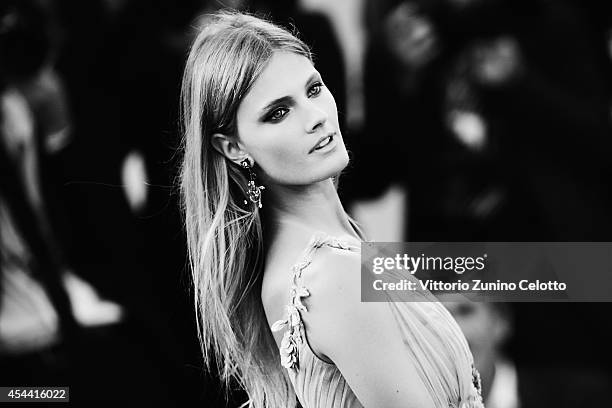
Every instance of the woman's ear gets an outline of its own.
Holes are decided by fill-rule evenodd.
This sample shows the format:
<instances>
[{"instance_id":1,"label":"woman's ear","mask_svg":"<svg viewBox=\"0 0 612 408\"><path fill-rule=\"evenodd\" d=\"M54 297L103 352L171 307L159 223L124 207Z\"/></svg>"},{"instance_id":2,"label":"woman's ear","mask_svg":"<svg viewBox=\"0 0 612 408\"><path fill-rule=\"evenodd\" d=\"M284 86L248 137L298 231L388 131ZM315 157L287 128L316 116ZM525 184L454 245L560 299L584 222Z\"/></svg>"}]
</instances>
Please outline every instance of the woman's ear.
<instances>
[{"instance_id":1,"label":"woman's ear","mask_svg":"<svg viewBox=\"0 0 612 408\"><path fill-rule=\"evenodd\" d=\"M250 157L242 148L240 144L236 139L220 133L215 133L212 137L212 145L217 151L228 159L235 163L239 165L247 157L250 162Z\"/></svg>"}]
</instances>

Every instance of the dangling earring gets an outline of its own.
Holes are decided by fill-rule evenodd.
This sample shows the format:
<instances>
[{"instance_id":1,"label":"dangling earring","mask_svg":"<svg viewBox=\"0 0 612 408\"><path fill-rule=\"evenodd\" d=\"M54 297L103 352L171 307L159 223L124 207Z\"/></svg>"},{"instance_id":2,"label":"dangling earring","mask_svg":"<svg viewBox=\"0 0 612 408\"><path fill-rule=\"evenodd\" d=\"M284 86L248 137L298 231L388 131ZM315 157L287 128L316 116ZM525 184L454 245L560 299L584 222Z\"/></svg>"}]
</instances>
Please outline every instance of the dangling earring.
<instances>
[{"instance_id":1,"label":"dangling earring","mask_svg":"<svg viewBox=\"0 0 612 408\"><path fill-rule=\"evenodd\" d=\"M241 163L242 168L248 171L249 177L247 194L249 198L252 202L257 204L259 208L262 208L261 197L261 191L266 188L263 186L257 186L255 182L255 174L252 169L252 167L249 162L248 159L244 159ZM246 199L244 204L247 204Z\"/></svg>"}]
</instances>

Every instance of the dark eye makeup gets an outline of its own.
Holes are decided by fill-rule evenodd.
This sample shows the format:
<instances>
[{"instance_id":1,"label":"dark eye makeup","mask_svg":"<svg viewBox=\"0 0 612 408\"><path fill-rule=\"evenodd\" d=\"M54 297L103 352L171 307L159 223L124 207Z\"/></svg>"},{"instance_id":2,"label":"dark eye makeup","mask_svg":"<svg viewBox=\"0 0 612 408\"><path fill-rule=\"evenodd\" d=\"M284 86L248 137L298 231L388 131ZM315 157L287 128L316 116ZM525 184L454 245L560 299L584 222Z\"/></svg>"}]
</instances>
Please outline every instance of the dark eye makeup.
<instances>
[{"instance_id":1,"label":"dark eye makeup","mask_svg":"<svg viewBox=\"0 0 612 408\"><path fill-rule=\"evenodd\" d=\"M266 121L274 122L278 122L279 121L288 113L289 109L285 107L280 107L275 109L270 113L270 114L266 116Z\"/></svg>"},{"instance_id":2,"label":"dark eye makeup","mask_svg":"<svg viewBox=\"0 0 612 408\"><path fill-rule=\"evenodd\" d=\"M283 119L289 112L289 107L292 103L292 99L285 97L286 98L281 98L287 105L273 107L269 112L269 113L264 116L263 121L266 122L277 123L283 120ZM323 87L325 86L320 79L315 79L313 83L308 87L307 92L307 96L310 98L318 96L321 92Z\"/></svg>"}]
</instances>

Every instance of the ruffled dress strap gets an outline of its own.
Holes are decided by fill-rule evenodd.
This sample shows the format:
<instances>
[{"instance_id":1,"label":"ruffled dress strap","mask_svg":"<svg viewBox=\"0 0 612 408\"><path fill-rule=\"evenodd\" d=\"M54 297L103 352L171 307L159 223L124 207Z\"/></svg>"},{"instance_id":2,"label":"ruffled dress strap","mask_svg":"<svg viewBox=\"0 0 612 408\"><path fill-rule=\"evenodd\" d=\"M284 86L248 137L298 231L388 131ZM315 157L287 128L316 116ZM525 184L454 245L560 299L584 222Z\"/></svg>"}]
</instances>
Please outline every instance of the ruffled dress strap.
<instances>
[{"instance_id":1,"label":"ruffled dress strap","mask_svg":"<svg viewBox=\"0 0 612 408\"><path fill-rule=\"evenodd\" d=\"M412 359L437 408L483 408L479 375L473 364L473 360L467 343L460 329L448 311L433 298L424 297L423 301L405 302L394 298L394 293L389 293L389 306L396 319L402 337L409 350ZM339 400L351 402L346 406L342 403L329 405L310 402L318 400L305 390L304 378L317 377L314 373L328 372L341 377L341 374L333 364L316 356L308 342L301 313L308 311L302 300L310 296L309 290L302 280L302 272L311 264L318 249L325 246L348 251L360 252L361 246L352 243L348 240L317 232L311 239L299 260L292 268L290 295L283 318L271 325L274 332L284 331L280 349L281 363L288 371L289 376L303 405L307 408L316 407L340 406L361 407L354 394L347 392L345 387Z\"/></svg>"},{"instance_id":2,"label":"ruffled dress strap","mask_svg":"<svg viewBox=\"0 0 612 408\"><path fill-rule=\"evenodd\" d=\"M349 251L360 251L360 246L351 243L347 240L338 237L334 237L322 232L317 232L311 239L299 260L292 268L292 281L289 302L285 307L285 313L283 318L275 322L272 326L272 331L275 332L285 329L280 348L281 364L288 370L299 370L299 351L304 346L310 347L307 343L304 326L300 312L307 312L307 309L301 300L311 295L308 289L302 282L302 271L308 267L312 262L314 255L319 248L326 246Z\"/></svg>"}]
</instances>

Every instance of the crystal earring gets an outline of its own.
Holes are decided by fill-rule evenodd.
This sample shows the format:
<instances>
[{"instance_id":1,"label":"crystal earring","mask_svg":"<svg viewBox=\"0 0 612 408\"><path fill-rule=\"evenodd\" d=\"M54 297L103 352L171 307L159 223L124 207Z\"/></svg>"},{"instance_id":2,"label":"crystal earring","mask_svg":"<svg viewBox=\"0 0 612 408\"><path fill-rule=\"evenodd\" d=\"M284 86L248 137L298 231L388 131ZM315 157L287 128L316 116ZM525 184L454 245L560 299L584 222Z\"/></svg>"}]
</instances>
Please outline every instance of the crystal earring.
<instances>
[{"instance_id":1,"label":"crystal earring","mask_svg":"<svg viewBox=\"0 0 612 408\"><path fill-rule=\"evenodd\" d=\"M263 186L257 186L255 180L256 175L253 171L248 159L244 159L241 163L242 168L248 171L249 178L247 194L249 198L252 202L257 204L259 208L262 208L261 197L261 191L266 188ZM245 200L245 205L248 202Z\"/></svg>"}]
</instances>

